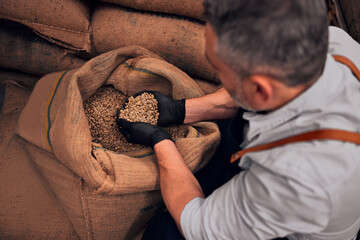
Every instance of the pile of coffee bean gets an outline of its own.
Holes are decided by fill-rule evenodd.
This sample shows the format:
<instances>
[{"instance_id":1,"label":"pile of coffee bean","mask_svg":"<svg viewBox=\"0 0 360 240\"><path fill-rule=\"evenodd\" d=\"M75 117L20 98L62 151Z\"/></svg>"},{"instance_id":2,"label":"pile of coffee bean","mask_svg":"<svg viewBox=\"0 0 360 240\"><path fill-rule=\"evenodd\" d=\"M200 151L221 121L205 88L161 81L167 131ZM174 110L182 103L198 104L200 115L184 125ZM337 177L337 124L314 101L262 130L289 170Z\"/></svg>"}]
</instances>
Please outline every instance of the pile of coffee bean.
<instances>
[{"instance_id":1,"label":"pile of coffee bean","mask_svg":"<svg viewBox=\"0 0 360 240\"><path fill-rule=\"evenodd\" d=\"M89 123L91 136L93 142L101 144L106 149L121 153L137 150L144 148L145 146L137 144L133 144L126 141L125 137L120 132L116 123L116 115L117 109L120 109L120 117L132 122L141 121L156 125L159 115L157 107L157 102L153 95L153 94L144 93L136 97L129 97L127 102L127 96L110 85L106 85L101 87L88 99L84 103L84 109ZM181 138L185 137L186 131L185 127L180 125L175 125L166 128L173 139Z\"/></svg>"}]
</instances>

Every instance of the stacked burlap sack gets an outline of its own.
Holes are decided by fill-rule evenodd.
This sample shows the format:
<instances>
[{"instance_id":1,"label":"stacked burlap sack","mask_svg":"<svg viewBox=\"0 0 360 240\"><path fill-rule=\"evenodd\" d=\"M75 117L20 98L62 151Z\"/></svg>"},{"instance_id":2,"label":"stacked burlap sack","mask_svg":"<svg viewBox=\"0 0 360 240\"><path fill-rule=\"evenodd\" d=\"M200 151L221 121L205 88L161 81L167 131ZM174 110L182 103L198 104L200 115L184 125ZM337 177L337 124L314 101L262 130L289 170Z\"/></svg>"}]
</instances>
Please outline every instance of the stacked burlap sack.
<instances>
[{"instance_id":1,"label":"stacked burlap sack","mask_svg":"<svg viewBox=\"0 0 360 240\"><path fill-rule=\"evenodd\" d=\"M64 0L37 0L33 1L21 0L5 0L0 2L0 19L5 19L20 23L30 28L37 34L50 42L62 47L63 51L62 56L57 48L52 55L59 57L63 56L68 58L74 54L82 57L89 58L111 50L130 45L137 45L145 48L155 53L193 77L217 83L219 82L214 71L208 63L205 57L204 24L202 20L202 0L190 1L169 1L165 0L147 1L106 0L111 3L96 1ZM80 63L74 61L74 68ZM7 58L2 57L1 63Z\"/></svg>"},{"instance_id":2,"label":"stacked burlap sack","mask_svg":"<svg viewBox=\"0 0 360 240\"><path fill-rule=\"evenodd\" d=\"M156 157L152 149L148 148L124 153L112 152L91 141L90 129L82 104L103 85L112 85L126 95L131 95L144 90L156 90L175 99L200 97L204 93L193 80L183 72L154 54L140 47L126 47L100 55L84 64L81 68L47 75L38 81L26 106L22 112L18 124L17 132L22 139L28 156L37 166L50 185L80 239L128 239L139 238L148 221L156 214L164 209L159 186L159 177ZM175 141L176 146L191 170L196 171L203 167L213 154L219 141L219 132L215 123L201 122L186 126L186 136Z\"/></svg>"},{"instance_id":3,"label":"stacked burlap sack","mask_svg":"<svg viewBox=\"0 0 360 240\"><path fill-rule=\"evenodd\" d=\"M358 0L338 0L340 4L342 11L342 13L344 16L347 27L347 29L349 33L353 38L359 42L360 42L360 4Z\"/></svg>"},{"instance_id":4,"label":"stacked burlap sack","mask_svg":"<svg viewBox=\"0 0 360 240\"><path fill-rule=\"evenodd\" d=\"M155 0L151 1L139 0L102 0L105 2L114 3L119 5L128 7L144 11L156 12L174 14L182 16L186 16L194 19L203 20L203 7L202 0L174 0L170 1L164 0Z\"/></svg>"},{"instance_id":5,"label":"stacked burlap sack","mask_svg":"<svg viewBox=\"0 0 360 240\"><path fill-rule=\"evenodd\" d=\"M4 20L0 20L0 68L11 69L40 76L56 71L74 68L82 66L86 61L86 60L76 56L72 52L65 48L51 43L37 35L30 29L20 24Z\"/></svg>"}]
</instances>

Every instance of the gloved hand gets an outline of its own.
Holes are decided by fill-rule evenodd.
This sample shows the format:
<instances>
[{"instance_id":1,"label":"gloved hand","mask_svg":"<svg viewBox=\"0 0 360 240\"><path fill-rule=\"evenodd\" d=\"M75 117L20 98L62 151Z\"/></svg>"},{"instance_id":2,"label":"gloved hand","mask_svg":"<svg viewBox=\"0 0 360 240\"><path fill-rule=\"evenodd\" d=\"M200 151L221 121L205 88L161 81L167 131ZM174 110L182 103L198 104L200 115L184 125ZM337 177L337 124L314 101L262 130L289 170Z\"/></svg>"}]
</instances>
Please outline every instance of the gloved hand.
<instances>
[{"instance_id":1,"label":"gloved hand","mask_svg":"<svg viewBox=\"0 0 360 240\"><path fill-rule=\"evenodd\" d=\"M158 109L159 113L158 124L156 125L162 126L166 126L174 124L181 124L184 122L185 116L185 99L179 100L173 100L170 98L158 92L154 91L144 91L140 93L138 93L134 96L137 96L145 92L153 94L155 98L158 102Z\"/></svg>"},{"instance_id":2,"label":"gloved hand","mask_svg":"<svg viewBox=\"0 0 360 240\"><path fill-rule=\"evenodd\" d=\"M120 111L118 109L117 114L116 121L120 131L125 137L128 142L134 143L141 144L153 147L159 142L166 139L172 140L169 134L164 128L157 126L152 125L148 123L138 122L130 122L124 119L119 118Z\"/></svg>"}]
</instances>

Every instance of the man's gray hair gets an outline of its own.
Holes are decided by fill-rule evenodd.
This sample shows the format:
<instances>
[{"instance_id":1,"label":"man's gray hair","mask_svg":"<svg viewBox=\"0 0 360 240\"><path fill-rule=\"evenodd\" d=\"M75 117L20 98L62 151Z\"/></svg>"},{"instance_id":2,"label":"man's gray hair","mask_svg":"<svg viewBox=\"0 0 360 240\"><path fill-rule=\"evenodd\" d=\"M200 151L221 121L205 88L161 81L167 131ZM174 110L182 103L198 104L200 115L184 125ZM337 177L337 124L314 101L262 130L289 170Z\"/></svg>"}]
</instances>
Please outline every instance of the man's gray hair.
<instances>
[{"instance_id":1,"label":"man's gray hair","mask_svg":"<svg viewBox=\"0 0 360 240\"><path fill-rule=\"evenodd\" d=\"M223 61L242 78L255 74L263 74L273 77L289 86L295 86L310 82L320 75L323 69L326 59L328 44L328 26L329 22L327 14L325 0L205 0L204 4L205 10L204 16L213 28L218 38L218 43L215 50L218 57Z\"/></svg>"}]
</instances>

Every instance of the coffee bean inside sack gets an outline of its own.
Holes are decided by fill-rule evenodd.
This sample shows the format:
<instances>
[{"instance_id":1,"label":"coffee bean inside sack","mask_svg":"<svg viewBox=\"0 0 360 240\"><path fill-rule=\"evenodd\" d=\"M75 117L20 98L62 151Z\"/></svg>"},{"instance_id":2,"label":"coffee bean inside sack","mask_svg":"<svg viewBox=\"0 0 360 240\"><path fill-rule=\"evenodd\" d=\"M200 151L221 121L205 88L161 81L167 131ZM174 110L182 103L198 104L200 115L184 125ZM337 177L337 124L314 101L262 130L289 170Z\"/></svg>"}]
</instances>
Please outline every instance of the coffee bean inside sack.
<instances>
[{"instance_id":1,"label":"coffee bean inside sack","mask_svg":"<svg viewBox=\"0 0 360 240\"><path fill-rule=\"evenodd\" d=\"M159 115L157 107L157 102L153 95L153 94L144 93L136 97L129 97L127 102L125 105L126 96L112 86L103 86L96 91L89 99L84 102L84 109L89 123L91 136L93 142L101 144L106 149L121 153L138 150L147 147L143 145L128 143L125 138L120 132L116 123L116 115L117 109L120 109L120 117L132 122L141 121L156 125ZM186 134L185 126L177 125L166 127L172 139L183 138Z\"/></svg>"}]
</instances>

